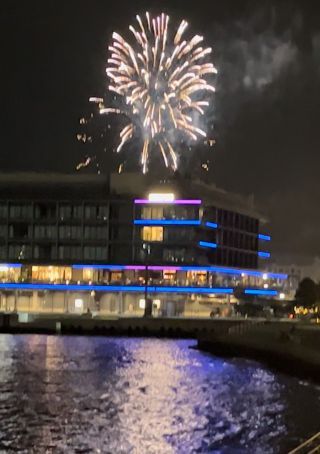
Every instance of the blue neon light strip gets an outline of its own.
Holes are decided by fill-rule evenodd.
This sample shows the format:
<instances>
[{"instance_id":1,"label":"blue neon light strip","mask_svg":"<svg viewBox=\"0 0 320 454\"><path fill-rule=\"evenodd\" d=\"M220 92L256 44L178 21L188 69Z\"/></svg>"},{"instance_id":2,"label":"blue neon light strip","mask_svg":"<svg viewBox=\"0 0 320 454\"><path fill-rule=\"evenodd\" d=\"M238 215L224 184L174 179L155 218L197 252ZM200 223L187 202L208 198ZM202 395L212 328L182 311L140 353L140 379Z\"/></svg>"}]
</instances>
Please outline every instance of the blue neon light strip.
<instances>
[{"instance_id":1,"label":"blue neon light strip","mask_svg":"<svg viewBox=\"0 0 320 454\"><path fill-rule=\"evenodd\" d=\"M8 268L21 268L22 266L22 264L20 263L1 263L0 265L0 269L1 267L3 268L7 267Z\"/></svg>"},{"instance_id":2,"label":"blue neon light strip","mask_svg":"<svg viewBox=\"0 0 320 454\"><path fill-rule=\"evenodd\" d=\"M269 241L271 240L271 236L262 234L258 234L258 238L261 240L265 241Z\"/></svg>"},{"instance_id":3,"label":"blue neon light strip","mask_svg":"<svg viewBox=\"0 0 320 454\"><path fill-rule=\"evenodd\" d=\"M228 274L236 276L244 274L246 276L253 276L257 277L262 278L264 274L267 274L268 278L273 279L287 279L289 275L280 273L274 273L264 272L253 270L230 268L214 266L174 266L176 269L176 271L202 271L225 274ZM80 269L89 268L96 269L117 270L115 271L129 270L144 271L146 266L140 265L115 265L107 264L103 265L93 264L75 264L71 266L74 269ZM162 270L170 269L172 267L170 265L166 266L161 266ZM151 265L148 267L151 268Z\"/></svg>"},{"instance_id":4,"label":"blue neon light strip","mask_svg":"<svg viewBox=\"0 0 320 454\"><path fill-rule=\"evenodd\" d=\"M89 268L101 270L108 270L112 271L113 270L118 271L125 270L126 267L123 265L112 265L106 264L108 265L100 264L73 264L72 267L74 269L85 269Z\"/></svg>"},{"instance_id":5,"label":"blue neon light strip","mask_svg":"<svg viewBox=\"0 0 320 454\"><path fill-rule=\"evenodd\" d=\"M154 225L158 226L167 225L184 225L195 226L199 226L201 222L200 220L164 220L158 219L160 220L152 219L137 219L139 220L134 220L134 224L137 225Z\"/></svg>"},{"instance_id":6,"label":"blue neon light strip","mask_svg":"<svg viewBox=\"0 0 320 454\"><path fill-rule=\"evenodd\" d=\"M0 289L13 290L41 290L64 291L92 291L117 292L139 292L141 293L145 291L145 286L128 286L98 285L52 284L4 283L0 283ZM153 293L187 293L210 294L233 294L233 288L224 288L196 287L190 287L148 286L148 292ZM278 293L276 290L254 289L245 289L243 293L250 295L265 295L274 296Z\"/></svg>"},{"instance_id":7,"label":"blue neon light strip","mask_svg":"<svg viewBox=\"0 0 320 454\"><path fill-rule=\"evenodd\" d=\"M279 293L275 290L255 289L245 289L244 292L245 294L250 295L262 295L271 296L275 296Z\"/></svg>"},{"instance_id":8,"label":"blue neon light strip","mask_svg":"<svg viewBox=\"0 0 320 454\"><path fill-rule=\"evenodd\" d=\"M0 289L13 290L41 290L64 291L92 291L115 292L138 292L143 293L145 290L145 286L127 286L121 285L117 286L111 285L93 285L79 284L81 285L73 284L68 285L66 284L43 284L21 283L0 283ZM232 294L234 289L230 288L191 287L175 287L163 286L165 287L148 286L148 292L153 293L190 293L211 294L213 293L218 294Z\"/></svg>"},{"instance_id":9,"label":"blue neon light strip","mask_svg":"<svg viewBox=\"0 0 320 454\"><path fill-rule=\"evenodd\" d=\"M206 222L205 225L206 226L210 228L216 229L218 228L218 224L213 222Z\"/></svg>"},{"instance_id":10,"label":"blue neon light strip","mask_svg":"<svg viewBox=\"0 0 320 454\"><path fill-rule=\"evenodd\" d=\"M271 254L269 252L259 251L258 253L259 257L264 258L270 258Z\"/></svg>"},{"instance_id":11,"label":"blue neon light strip","mask_svg":"<svg viewBox=\"0 0 320 454\"><path fill-rule=\"evenodd\" d=\"M217 248L217 244L215 243L203 241L199 241L199 246L209 248L213 248L213 249Z\"/></svg>"}]
</instances>

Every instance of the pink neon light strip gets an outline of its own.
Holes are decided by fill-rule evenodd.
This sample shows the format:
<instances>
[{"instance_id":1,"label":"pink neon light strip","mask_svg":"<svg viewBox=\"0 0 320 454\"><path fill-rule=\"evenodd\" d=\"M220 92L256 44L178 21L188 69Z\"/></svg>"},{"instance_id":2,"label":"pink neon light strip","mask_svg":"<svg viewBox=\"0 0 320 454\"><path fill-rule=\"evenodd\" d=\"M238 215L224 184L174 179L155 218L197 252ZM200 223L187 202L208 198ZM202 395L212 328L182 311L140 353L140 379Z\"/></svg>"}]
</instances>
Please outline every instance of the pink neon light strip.
<instances>
[{"instance_id":1,"label":"pink neon light strip","mask_svg":"<svg viewBox=\"0 0 320 454\"><path fill-rule=\"evenodd\" d=\"M136 204L166 204L185 205L199 205L203 202L199 199L177 199L173 201L151 201L147 199L135 199L134 202Z\"/></svg>"},{"instance_id":2,"label":"pink neon light strip","mask_svg":"<svg viewBox=\"0 0 320 454\"><path fill-rule=\"evenodd\" d=\"M123 269L128 270L145 270L146 267L143 265L128 265L123 267L125 268ZM151 270L151 267L150 268Z\"/></svg>"},{"instance_id":3,"label":"pink neon light strip","mask_svg":"<svg viewBox=\"0 0 320 454\"><path fill-rule=\"evenodd\" d=\"M171 266L148 266L149 271L150 270L157 271L177 271L181 270L181 267Z\"/></svg>"},{"instance_id":4,"label":"pink neon light strip","mask_svg":"<svg viewBox=\"0 0 320 454\"><path fill-rule=\"evenodd\" d=\"M171 265L165 266L158 266L152 265L147 267L149 268L147 269L154 271L177 271L181 270L181 267L177 266L169 266ZM132 270L136 271L141 270L145 270L146 268L146 266L142 265L125 265L123 268L123 269L128 270Z\"/></svg>"}]
</instances>

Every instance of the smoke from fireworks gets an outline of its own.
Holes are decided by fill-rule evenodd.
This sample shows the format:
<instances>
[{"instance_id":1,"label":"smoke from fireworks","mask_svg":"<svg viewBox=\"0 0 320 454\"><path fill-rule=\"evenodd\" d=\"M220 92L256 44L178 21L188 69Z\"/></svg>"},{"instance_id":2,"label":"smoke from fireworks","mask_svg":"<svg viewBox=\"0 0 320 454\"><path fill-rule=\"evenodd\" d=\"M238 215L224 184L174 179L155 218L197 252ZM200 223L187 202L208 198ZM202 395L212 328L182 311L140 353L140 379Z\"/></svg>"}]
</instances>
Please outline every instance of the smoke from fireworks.
<instances>
[{"instance_id":1,"label":"smoke from fireworks","mask_svg":"<svg viewBox=\"0 0 320 454\"><path fill-rule=\"evenodd\" d=\"M195 141L201 136L206 137L206 132L193 123L193 114L196 112L203 116L209 103L205 95L215 88L206 81L206 76L217 72L212 63L204 62L205 57L211 53L211 48L204 48L200 46L204 38L196 34L191 40L184 40L183 36L188 25L186 21L182 21L175 34L171 35L168 28L169 16L163 13L155 18L151 18L147 12L145 24L137 15L138 28L129 27L135 39L134 44L130 44L117 33L113 32L113 43L109 47L110 55L106 72L111 82L109 90L116 93L124 101L115 107L104 107L102 98L92 98L90 100L99 104L101 114L107 114L112 113L124 115L130 120L120 133L120 142L117 152L136 134L142 134L143 142L141 157L141 162L144 174L147 168L150 147L155 145L162 155L166 167L171 167L176 171L178 162L174 146L175 139L180 135L181 139L190 138Z\"/></svg>"}]
</instances>

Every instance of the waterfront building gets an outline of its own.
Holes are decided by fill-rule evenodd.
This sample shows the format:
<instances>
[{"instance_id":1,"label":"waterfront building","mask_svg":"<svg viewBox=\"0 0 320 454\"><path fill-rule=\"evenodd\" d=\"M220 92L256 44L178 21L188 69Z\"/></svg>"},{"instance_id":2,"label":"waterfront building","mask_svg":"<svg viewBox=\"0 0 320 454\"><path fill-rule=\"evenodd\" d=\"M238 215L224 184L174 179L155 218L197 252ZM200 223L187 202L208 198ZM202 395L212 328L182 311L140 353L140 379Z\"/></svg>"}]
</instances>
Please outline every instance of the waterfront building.
<instances>
[{"instance_id":1,"label":"waterfront building","mask_svg":"<svg viewBox=\"0 0 320 454\"><path fill-rule=\"evenodd\" d=\"M302 279L307 278L311 278L316 283L320 282L320 257L314 257L312 261L310 258L302 258L298 263L291 260L279 259L266 265L266 272L285 274L287 275L287 279L281 281L282 285L279 286L281 298L290 300L294 300L296 291Z\"/></svg>"},{"instance_id":2,"label":"waterfront building","mask_svg":"<svg viewBox=\"0 0 320 454\"><path fill-rule=\"evenodd\" d=\"M88 309L105 313L137 314L143 312L146 294L152 298L156 312L166 315L208 315L214 302L231 302L242 297L252 298L256 296L277 297L279 287L286 278L285 273L268 273L258 269L259 264L267 262L270 256L269 246L271 238L267 230L267 220L254 208L252 199L228 193L215 187L177 177L158 181L151 175L129 173L106 176L87 174L65 175L41 174L24 174L0 175L0 272L1 308L5 310L82 312Z\"/></svg>"}]
</instances>

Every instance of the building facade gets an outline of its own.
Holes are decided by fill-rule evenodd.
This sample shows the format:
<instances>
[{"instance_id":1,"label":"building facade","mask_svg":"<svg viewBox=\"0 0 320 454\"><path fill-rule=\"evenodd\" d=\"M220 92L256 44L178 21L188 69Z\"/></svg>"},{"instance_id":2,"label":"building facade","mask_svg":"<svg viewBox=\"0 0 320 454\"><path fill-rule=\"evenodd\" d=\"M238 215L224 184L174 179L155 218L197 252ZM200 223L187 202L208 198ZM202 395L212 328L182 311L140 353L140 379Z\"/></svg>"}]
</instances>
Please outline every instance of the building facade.
<instances>
[{"instance_id":1,"label":"building facade","mask_svg":"<svg viewBox=\"0 0 320 454\"><path fill-rule=\"evenodd\" d=\"M93 295L106 293L131 295L131 306L138 305L146 291L159 301L159 295L169 294L171 299L183 297L184 301L197 295L212 295L230 299L236 292L251 295L276 296L280 282L286 278L285 274L260 272L257 267L261 260L268 260L270 236L265 230L265 220L254 209L251 201L200 183L180 179L157 181L150 176L143 177L139 174L111 175L108 180L105 176L91 175L58 175L20 174L14 175L0 175L0 262L0 289L6 292L15 291L34 292L40 290L47 292L89 293Z\"/></svg>"}]
</instances>

